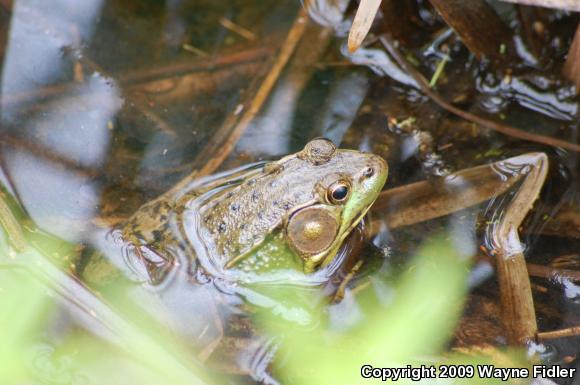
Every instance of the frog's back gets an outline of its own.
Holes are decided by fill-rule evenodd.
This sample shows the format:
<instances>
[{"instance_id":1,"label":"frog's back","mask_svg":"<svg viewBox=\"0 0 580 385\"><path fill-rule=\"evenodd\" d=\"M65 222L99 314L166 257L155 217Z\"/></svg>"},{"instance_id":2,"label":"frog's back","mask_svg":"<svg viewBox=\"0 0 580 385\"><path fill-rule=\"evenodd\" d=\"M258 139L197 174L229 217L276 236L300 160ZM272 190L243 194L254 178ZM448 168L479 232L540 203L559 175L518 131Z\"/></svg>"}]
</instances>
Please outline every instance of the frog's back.
<instances>
[{"instance_id":1,"label":"frog's back","mask_svg":"<svg viewBox=\"0 0 580 385\"><path fill-rule=\"evenodd\" d=\"M172 246L177 247L182 250L188 249L182 238L177 236L176 231L179 232L181 216L186 206L200 197L213 190L219 190L230 185L238 184L242 180L248 176L256 173L256 169L261 167L264 163L258 163L207 178L196 180L189 177L185 179L190 183L181 182L162 195L143 205L121 226L120 230L124 239L136 245L148 246L158 250L165 250Z\"/></svg>"}]
</instances>

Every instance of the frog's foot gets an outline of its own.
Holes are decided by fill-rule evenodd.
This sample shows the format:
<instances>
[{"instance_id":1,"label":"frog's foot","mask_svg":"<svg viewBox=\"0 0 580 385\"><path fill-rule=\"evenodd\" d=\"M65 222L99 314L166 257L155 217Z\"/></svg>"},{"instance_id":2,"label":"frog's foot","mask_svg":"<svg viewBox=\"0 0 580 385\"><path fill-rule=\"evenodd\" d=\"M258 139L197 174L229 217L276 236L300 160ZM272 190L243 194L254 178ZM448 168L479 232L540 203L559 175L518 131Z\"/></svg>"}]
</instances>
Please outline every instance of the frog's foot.
<instances>
[{"instance_id":1,"label":"frog's foot","mask_svg":"<svg viewBox=\"0 0 580 385\"><path fill-rule=\"evenodd\" d=\"M153 285L157 285L163 282L173 267L175 266L174 259L159 252L153 247L149 245L143 245L136 239L127 240L128 245L126 255L127 263L134 266L136 262L143 267L146 272L147 276L145 280ZM132 261L129 259L136 259L136 261ZM134 269L138 271L143 269Z\"/></svg>"}]
</instances>

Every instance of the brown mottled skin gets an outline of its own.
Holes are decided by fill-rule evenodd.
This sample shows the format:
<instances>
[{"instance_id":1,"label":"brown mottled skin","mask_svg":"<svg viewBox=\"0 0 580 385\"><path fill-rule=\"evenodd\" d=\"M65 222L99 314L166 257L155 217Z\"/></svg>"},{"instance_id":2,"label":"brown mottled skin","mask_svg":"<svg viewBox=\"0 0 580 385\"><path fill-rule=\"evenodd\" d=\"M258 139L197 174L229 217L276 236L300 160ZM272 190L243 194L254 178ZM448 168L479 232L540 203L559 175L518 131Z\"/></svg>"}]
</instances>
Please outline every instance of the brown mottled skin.
<instances>
[{"instance_id":1,"label":"brown mottled skin","mask_svg":"<svg viewBox=\"0 0 580 385\"><path fill-rule=\"evenodd\" d=\"M195 233L218 264L223 267L229 262L249 253L264 242L269 235L277 234L287 239L286 225L295 213L307 207L324 210L327 217L331 214L336 220L340 228L332 245L316 256L300 255L305 259L313 257L312 266L326 263L337 247L360 220L377 196L386 180L387 168L386 162L378 156L357 151L336 149L332 143L324 139L316 139L307 144L301 152L287 156L277 161L228 173L185 187L175 188L153 201L142 206L122 228L124 238L136 244L151 246L161 252L170 247L179 247L183 250L194 250L188 242L191 233L184 221L184 215L195 215L197 227ZM343 201L337 202L328 197L337 182L348 185L348 197ZM294 247L297 254L303 254L299 245Z\"/></svg>"}]
</instances>

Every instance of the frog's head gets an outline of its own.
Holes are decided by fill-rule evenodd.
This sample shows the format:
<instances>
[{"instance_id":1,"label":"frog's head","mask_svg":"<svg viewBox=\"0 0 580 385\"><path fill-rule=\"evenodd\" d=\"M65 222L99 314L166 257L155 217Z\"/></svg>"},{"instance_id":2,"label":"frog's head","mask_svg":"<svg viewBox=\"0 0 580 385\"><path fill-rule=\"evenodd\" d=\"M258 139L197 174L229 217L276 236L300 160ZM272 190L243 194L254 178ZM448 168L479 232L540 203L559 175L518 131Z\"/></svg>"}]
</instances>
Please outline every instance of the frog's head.
<instances>
[{"instance_id":1,"label":"frog's head","mask_svg":"<svg viewBox=\"0 0 580 385\"><path fill-rule=\"evenodd\" d=\"M388 168L384 159L377 155L351 150L336 149L333 143L326 139L315 139L307 144L303 150L297 154L297 158L304 162L305 183L313 188L311 200L295 210L288 216L285 227L288 243L300 256L304 263L304 271L308 273L331 262L336 255L343 241L361 220L378 196L387 178Z\"/></svg>"}]
</instances>

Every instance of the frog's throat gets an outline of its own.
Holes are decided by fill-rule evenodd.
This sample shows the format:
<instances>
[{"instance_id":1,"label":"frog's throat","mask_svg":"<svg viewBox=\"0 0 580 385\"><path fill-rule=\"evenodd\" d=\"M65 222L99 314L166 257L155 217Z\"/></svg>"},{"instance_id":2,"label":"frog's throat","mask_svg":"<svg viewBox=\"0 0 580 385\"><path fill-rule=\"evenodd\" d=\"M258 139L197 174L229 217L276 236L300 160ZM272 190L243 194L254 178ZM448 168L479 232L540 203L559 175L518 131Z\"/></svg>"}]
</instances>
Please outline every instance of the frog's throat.
<instances>
[{"instance_id":1,"label":"frog's throat","mask_svg":"<svg viewBox=\"0 0 580 385\"><path fill-rule=\"evenodd\" d=\"M326 250L322 252L304 259L304 272L308 274L314 272L317 268L327 266L336 256L345 239L360 222L379 195L375 193L370 200L368 195L354 193L350 202L346 205L342 214L343 220L336 237L332 244ZM351 217L351 220L344 220Z\"/></svg>"},{"instance_id":2,"label":"frog's throat","mask_svg":"<svg viewBox=\"0 0 580 385\"><path fill-rule=\"evenodd\" d=\"M301 258L288 244L284 238L282 231L275 231L277 233L268 235L263 242L247 252L240 255L227 262L225 266L226 270L243 268L244 264L256 265L251 269L258 273L267 273L276 269L291 269L300 271L302 264ZM275 265L268 267L268 263L260 263L260 259L265 257ZM260 271L263 266L265 268Z\"/></svg>"}]
</instances>

